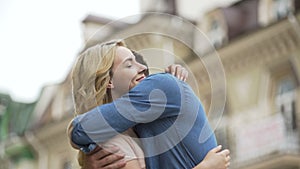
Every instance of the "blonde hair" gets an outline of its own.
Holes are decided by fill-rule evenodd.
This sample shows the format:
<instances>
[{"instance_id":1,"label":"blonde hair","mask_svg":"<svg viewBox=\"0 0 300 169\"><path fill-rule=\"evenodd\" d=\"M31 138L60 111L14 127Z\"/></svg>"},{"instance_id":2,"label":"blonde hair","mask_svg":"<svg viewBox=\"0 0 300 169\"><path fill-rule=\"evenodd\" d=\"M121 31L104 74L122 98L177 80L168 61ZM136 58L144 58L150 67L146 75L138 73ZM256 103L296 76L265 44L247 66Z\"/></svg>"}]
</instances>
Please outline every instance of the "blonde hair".
<instances>
[{"instance_id":1,"label":"blonde hair","mask_svg":"<svg viewBox=\"0 0 300 169\"><path fill-rule=\"evenodd\" d=\"M112 102L111 91L107 87L112 76L112 69L117 47L122 46L126 47L125 42L121 40L117 40L104 43L98 44L88 49L80 55L72 71L72 91L73 99L75 110L75 115L82 114L94 108L99 105L107 103ZM84 165L85 154L79 150L78 159L79 165L82 166ZM70 138L70 132L72 127L71 124L68 128L68 133ZM71 141L71 145L75 148L79 149L78 148Z\"/></svg>"},{"instance_id":2,"label":"blonde hair","mask_svg":"<svg viewBox=\"0 0 300 169\"><path fill-rule=\"evenodd\" d=\"M73 98L75 109L75 114L81 114L86 112L99 105L111 102L112 100L110 91L107 87L111 78L112 74L111 70L113 65L114 60L117 46L126 46L124 41L113 41L106 43L96 45L88 49L80 55L73 69L72 74L72 86Z\"/></svg>"}]
</instances>

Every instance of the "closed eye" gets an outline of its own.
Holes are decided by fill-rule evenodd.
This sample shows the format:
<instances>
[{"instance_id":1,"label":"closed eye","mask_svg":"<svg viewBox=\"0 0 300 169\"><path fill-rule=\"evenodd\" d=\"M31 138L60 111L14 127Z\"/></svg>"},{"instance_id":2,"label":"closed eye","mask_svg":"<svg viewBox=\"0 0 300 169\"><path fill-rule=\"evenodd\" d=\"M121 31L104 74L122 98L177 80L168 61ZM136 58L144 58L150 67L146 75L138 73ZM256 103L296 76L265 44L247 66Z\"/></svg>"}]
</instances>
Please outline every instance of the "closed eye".
<instances>
[{"instance_id":1,"label":"closed eye","mask_svg":"<svg viewBox=\"0 0 300 169\"><path fill-rule=\"evenodd\" d=\"M125 67L129 68L133 67L132 66L133 59L131 58L127 58L124 62Z\"/></svg>"}]
</instances>

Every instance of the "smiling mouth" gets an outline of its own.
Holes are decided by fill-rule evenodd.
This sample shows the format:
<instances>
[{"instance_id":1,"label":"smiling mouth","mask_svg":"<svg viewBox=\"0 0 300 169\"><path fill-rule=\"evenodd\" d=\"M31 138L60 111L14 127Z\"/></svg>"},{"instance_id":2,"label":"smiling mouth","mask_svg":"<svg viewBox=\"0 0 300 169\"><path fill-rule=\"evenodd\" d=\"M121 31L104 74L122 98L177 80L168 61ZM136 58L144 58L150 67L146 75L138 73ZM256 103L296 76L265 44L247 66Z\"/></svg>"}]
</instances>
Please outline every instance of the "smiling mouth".
<instances>
[{"instance_id":1,"label":"smiling mouth","mask_svg":"<svg viewBox=\"0 0 300 169\"><path fill-rule=\"evenodd\" d=\"M141 81L146 77L144 76L141 77L136 80L136 81L140 82Z\"/></svg>"}]
</instances>

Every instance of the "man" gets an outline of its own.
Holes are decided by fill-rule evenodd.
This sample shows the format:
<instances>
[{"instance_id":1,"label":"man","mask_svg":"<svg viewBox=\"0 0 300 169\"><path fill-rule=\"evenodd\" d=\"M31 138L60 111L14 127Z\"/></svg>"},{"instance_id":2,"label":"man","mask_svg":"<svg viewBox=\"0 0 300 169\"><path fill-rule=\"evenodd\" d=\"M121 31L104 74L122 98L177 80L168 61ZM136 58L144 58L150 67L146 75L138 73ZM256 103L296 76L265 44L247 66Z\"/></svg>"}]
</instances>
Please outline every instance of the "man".
<instances>
[{"instance_id":1,"label":"man","mask_svg":"<svg viewBox=\"0 0 300 169\"><path fill-rule=\"evenodd\" d=\"M111 93L114 102L97 107L86 113L75 118L73 122L72 141L84 151L88 153L94 150L96 143L103 143L118 133L133 127L141 139L146 156L147 167L152 168L192 168L202 161L209 151L216 147L216 140L210 128L206 126L207 120L201 104L187 84L167 74L160 74L151 76L146 79L144 75L145 67L136 62L134 55L125 47L119 46L113 49L116 50L112 69L108 69L111 73L111 78L107 87ZM202 129L206 132L203 137Z\"/></svg>"}]
</instances>

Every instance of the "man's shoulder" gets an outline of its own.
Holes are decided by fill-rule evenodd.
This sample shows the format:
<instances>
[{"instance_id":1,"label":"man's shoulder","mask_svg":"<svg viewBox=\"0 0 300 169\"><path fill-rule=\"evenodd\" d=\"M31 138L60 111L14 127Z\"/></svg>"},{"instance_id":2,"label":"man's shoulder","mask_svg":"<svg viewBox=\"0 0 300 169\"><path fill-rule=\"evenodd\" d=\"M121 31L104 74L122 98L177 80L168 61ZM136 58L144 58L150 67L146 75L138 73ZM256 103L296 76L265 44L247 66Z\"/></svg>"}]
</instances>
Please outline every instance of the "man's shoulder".
<instances>
[{"instance_id":1,"label":"man's shoulder","mask_svg":"<svg viewBox=\"0 0 300 169\"><path fill-rule=\"evenodd\" d=\"M176 77L172 75L169 73L154 73L156 74L152 74L147 77L147 79L153 79L164 80L168 80L166 81L171 80L173 80L171 81L176 80Z\"/></svg>"},{"instance_id":2,"label":"man's shoulder","mask_svg":"<svg viewBox=\"0 0 300 169\"><path fill-rule=\"evenodd\" d=\"M160 89L167 91L168 90L173 90L174 88L178 88L180 84L180 81L174 76L168 73L156 73L158 74L153 74L148 76L147 78L142 81L144 87L146 87Z\"/></svg>"}]
</instances>

